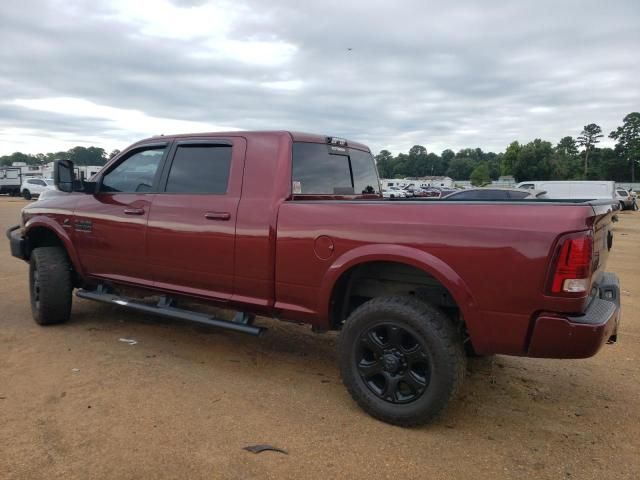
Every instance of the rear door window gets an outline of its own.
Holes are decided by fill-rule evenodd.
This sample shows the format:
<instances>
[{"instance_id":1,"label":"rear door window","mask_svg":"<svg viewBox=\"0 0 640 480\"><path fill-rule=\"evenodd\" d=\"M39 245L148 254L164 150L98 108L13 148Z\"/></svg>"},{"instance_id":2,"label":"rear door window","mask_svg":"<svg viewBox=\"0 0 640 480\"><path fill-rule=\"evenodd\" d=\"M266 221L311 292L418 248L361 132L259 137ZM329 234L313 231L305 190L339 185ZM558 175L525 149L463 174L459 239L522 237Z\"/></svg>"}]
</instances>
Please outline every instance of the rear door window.
<instances>
[{"instance_id":1,"label":"rear door window","mask_svg":"<svg viewBox=\"0 0 640 480\"><path fill-rule=\"evenodd\" d=\"M293 194L341 195L379 194L380 188L373 158L371 153L349 148L338 148L325 144L295 142L293 146L292 185Z\"/></svg>"},{"instance_id":2,"label":"rear door window","mask_svg":"<svg viewBox=\"0 0 640 480\"><path fill-rule=\"evenodd\" d=\"M232 145L208 144L196 144L192 145L178 145L169 173L165 192L174 193L211 194L226 194L231 164L232 152Z\"/></svg>"}]
</instances>

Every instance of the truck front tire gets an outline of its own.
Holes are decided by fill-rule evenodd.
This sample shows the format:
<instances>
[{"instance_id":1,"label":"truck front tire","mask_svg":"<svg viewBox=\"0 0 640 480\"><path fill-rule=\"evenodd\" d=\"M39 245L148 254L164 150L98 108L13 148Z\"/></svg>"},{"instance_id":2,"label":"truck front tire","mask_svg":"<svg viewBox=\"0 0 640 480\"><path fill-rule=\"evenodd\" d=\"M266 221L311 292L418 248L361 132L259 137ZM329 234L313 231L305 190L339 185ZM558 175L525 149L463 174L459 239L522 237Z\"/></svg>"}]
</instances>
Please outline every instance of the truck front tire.
<instances>
[{"instance_id":1,"label":"truck front tire","mask_svg":"<svg viewBox=\"0 0 640 480\"><path fill-rule=\"evenodd\" d=\"M339 339L339 362L343 382L356 402L367 412L374 417L385 422L401 426L413 426L428 423L441 413L450 401L456 396L464 377L466 359L460 335L450 320L440 311L412 297L395 296L375 298L358 307L346 321Z\"/></svg>"},{"instance_id":2,"label":"truck front tire","mask_svg":"<svg viewBox=\"0 0 640 480\"><path fill-rule=\"evenodd\" d=\"M72 302L72 288L71 267L65 250L60 247L41 247L33 250L31 254L29 274L30 288L30 299L33 318L39 325L49 325L62 323L68 320L70 315Z\"/></svg>"}]
</instances>

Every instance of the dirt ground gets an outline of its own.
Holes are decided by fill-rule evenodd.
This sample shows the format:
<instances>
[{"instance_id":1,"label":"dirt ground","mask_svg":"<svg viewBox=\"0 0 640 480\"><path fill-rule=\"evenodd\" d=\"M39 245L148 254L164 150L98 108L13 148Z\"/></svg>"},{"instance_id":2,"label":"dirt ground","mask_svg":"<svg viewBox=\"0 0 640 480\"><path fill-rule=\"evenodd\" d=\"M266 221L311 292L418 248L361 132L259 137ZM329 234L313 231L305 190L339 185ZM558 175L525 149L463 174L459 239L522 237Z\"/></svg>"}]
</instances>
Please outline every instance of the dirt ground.
<instances>
[{"instance_id":1,"label":"dirt ground","mask_svg":"<svg viewBox=\"0 0 640 480\"><path fill-rule=\"evenodd\" d=\"M373 420L357 407L341 384L335 358L335 335L315 335L306 327L261 319L270 330L260 338L194 326L74 298L72 321L62 326L42 328L32 321L28 304L27 264L10 256L7 245L0 249L0 479L106 478L205 479L407 478L446 479L462 478L615 479L640 478L640 319L640 213L623 212L615 228L615 241L607 269L619 274L622 284L623 322L617 346L605 346L595 358L574 361L540 360L499 356L492 360L472 363L461 396L435 424L417 429L402 429ZM0 196L0 228L16 224L23 201ZM250 453L242 447L263 442L289 450L289 455L274 452ZM136 339L135 346L123 342L119 338Z\"/></svg>"}]
</instances>

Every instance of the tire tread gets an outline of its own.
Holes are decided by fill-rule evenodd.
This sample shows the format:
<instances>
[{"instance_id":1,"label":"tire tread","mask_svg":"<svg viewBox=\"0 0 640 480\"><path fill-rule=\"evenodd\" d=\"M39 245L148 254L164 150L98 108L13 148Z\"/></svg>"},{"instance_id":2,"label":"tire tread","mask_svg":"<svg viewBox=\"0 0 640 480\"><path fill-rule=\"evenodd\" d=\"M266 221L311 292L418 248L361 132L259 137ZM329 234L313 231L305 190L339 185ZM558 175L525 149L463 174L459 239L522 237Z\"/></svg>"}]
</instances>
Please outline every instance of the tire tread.
<instances>
[{"instance_id":1,"label":"tire tread","mask_svg":"<svg viewBox=\"0 0 640 480\"><path fill-rule=\"evenodd\" d=\"M422 425L431 421L441 413L450 401L456 397L463 382L466 369L466 357L460 336L452 321L441 311L422 301L410 296L389 296L375 298L365 303L353 311L345 323L338 342L338 346L343 382L351 395L361 408L374 417L385 422L406 427ZM451 366L446 385L437 402L416 415L409 417L394 413L390 408L388 412L382 412L375 403L374 397L361 391L361 386L355 383L359 380L351 375L350 366L345 364L345 359L350 358L348 353L352 347L347 340L357 332L359 320L383 309L394 311L406 318L412 318L411 325L423 335L428 334L428 328L435 335L446 351L446 362Z\"/></svg>"},{"instance_id":2,"label":"tire tread","mask_svg":"<svg viewBox=\"0 0 640 480\"><path fill-rule=\"evenodd\" d=\"M72 301L72 280L70 263L64 249L60 247L41 247L33 250L31 254L31 262L35 262L38 268L40 288L40 304L38 310L31 301L34 320L41 325L51 325L66 322L70 316Z\"/></svg>"}]
</instances>

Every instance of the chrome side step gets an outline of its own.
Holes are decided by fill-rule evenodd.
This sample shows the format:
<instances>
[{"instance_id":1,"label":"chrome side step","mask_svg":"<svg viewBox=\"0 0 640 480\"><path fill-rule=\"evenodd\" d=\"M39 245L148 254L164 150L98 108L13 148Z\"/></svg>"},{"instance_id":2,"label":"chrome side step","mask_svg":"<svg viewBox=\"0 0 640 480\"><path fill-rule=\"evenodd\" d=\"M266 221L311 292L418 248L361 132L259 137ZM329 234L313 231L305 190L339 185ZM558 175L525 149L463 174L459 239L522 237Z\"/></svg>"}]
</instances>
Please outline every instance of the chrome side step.
<instances>
[{"instance_id":1,"label":"chrome side step","mask_svg":"<svg viewBox=\"0 0 640 480\"><path fill-rule=\"evenodd\" d=\"M232 321L223 320L204 314L184 309L177 308L174 301L166 297L162 297L156 305L150 305L109 293L100 285L97 290L88 290L80 289L75 293L78 297L102 302L121 306L144 312L187 321L243 333L256 336L260 336L266 329L252 324L254 316L243 312L238 312Z\"/></svg>"}]
</instances>

